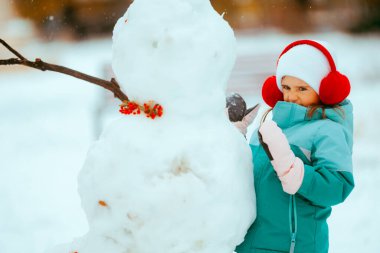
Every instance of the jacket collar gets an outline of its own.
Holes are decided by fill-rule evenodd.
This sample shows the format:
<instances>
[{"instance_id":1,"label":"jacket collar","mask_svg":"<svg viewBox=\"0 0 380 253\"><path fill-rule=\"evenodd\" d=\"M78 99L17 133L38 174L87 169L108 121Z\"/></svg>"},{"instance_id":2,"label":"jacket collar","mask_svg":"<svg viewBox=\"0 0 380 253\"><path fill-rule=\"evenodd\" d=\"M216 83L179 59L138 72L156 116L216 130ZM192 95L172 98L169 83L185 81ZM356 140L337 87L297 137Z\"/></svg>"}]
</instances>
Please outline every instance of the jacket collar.
<instances>
[{"instance_id":1,"label":"jacket collar","mask_svg":"<svg viewBox=\"0 0 380 253\"><path fill-rule=\"evenodd\" d=\"M280 128L287 128L292 126L303 121L307 120L306 113L307 115L307 108L294 103L280 101L276 103L276 104L272 111L273 115L273 120L277 123Z\"/></svg>"},{"instance_id":2,"label":"jacket collar","mask_svg":"<svg viewBox=\"0 0 380 253\"><path fill-rule=\"evenodd\" d=\"M318 109L314 114L312 118L307 117L308 108L294 103L279 101L273 109L273 120L277 123L280 128L287 128L304 121L308 121L322 119L322 109ZM352 131L352 124L353 119L352 112L353 111L351 102L348 100L344 100L340 105L344 113L342 118L342 114L339 110L335 110L331 108L326 108L325 113L327 118L342 125Z\"/></svg>"}]
</instances>

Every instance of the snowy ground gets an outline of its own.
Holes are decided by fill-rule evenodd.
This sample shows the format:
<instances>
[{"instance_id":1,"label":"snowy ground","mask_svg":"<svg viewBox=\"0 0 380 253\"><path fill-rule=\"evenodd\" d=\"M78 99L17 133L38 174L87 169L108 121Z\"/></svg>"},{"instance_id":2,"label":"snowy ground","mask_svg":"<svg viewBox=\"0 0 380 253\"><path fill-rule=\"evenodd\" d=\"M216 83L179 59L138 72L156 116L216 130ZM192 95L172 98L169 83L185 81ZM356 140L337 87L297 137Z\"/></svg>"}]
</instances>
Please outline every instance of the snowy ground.
<instances>
[{"instance_id":1,"label":"snowy ground","mask_svg":"<svg viewBox=\"0 0 380 253\"><path fill-rule=\"evenodd\" d=\"M0 253L41 253L48 247L64 242L71 241L73 237L82 236L87 230L87 223L77 192L77 175L85 158L88 148L102 125L118 115L117 101L109 102L104 113L98 110L104 103L104 92L99 88L81 81L55 73L44 73L34 70L27 70L21 67L13 68L0 67ZM239 57L229 91L239 91L247 100L249 105L259 102L258 93L261 78L274 69L275 57L284 46L293 40L305 37L330 41L335 46L341 71L348 74L351 79L353 88L351 97L355 110L355 139L354 156L356 187L351 195L344 204L335 207L330 222L330 252L337 253L365 252L370 253L380 252L380 189L378 185L380 178L380 136L376 131L380 116L380 46L380 37L371 36L355 37L333 33L297 37L270 32L253 35L239 34ZM93 75L103 76L103 66L111 61L111 42L108 38L79 43L65 42L44 43L35 40L19 49L29 58L40 57L48 61L74 68ZM103 121L98 121L99 115Z\"/></svg>"}]
</instances>

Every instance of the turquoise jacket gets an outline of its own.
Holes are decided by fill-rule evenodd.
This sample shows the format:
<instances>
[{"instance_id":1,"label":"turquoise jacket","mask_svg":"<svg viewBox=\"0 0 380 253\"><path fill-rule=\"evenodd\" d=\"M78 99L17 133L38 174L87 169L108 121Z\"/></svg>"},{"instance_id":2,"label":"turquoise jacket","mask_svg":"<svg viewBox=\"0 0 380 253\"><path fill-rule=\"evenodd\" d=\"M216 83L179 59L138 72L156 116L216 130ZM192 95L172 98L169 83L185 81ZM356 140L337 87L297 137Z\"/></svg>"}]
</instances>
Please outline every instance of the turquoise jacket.
<instances>
[{"instance_id":1,"label":"turquoise jacket","mask_svg":"<svg viewBox=\"0 0 380 253\"><path fill-rule=\"evenodd\" d=\"M293 103L279 101L273 109L273 119L283 131L287 137L292 150L304 163L305 172L301 187L295 195L290 195L284 192L271 164L258 139L257 130L253 133L250 143L253 156L255 189L257 202L257 218L248 231L243 242L234 250L239 253L290 252L291 238L295 239L295 253L328 253L328 230L327 219L331 213L331 206L336 205L344 201L354 187L352 167L353 123L352 104L346 100L340 104L344 112L344 117L339 110L329 109L325 111L327 119L322 119L322 111L318 110L310 120L307 116L307 108Z\"/></svg>"}]
</instances>

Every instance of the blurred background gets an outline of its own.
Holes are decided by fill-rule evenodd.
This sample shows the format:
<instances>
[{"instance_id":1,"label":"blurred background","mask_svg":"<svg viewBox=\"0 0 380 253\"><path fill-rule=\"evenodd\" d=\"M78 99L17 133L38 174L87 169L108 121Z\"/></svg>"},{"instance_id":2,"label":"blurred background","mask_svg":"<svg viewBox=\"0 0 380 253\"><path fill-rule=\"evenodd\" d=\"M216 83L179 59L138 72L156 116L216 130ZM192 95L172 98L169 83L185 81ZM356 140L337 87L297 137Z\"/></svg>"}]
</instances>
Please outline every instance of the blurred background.
<instances>
[{"instance_id":1,"label":"blurred background","mask_svg":"<svg viewBox=\"0 0 380 253\"><path fill-rule=\"evenodd\" d=\"M118 103L107 91L82 81L56 73L47 73L19 66L0 66L0 253L38 253L57 244L67 242L86 233L87 224L77 191L77 175L84 161L88 149L107 123L119 116ZM380 117L380 0L212 0L212 4L234 29L238 44L238 57L229 81L228 93L239 92L246 100L249 107L261 101L260 94L261 86L266 77L274 74L277 57L286 45L297 39L314 39L328 41L335 49L338 68L350 78L352 86L350 98L354 105L355 112L354 155L354 172L357 186L344 204L336 206L330 219L330 252L337 253L365 252L370 253L380 253L380 186L380 135L377 130ZM122 16L132 1L126 0L0 0L0 38L6 41L29 59L40 58L45 61L66 66L98 77L110 79L113 75L111 68L112 29L118 18ZM0 60L13 57L4 47L0 46ZM256 121L250 128L249 133L258 125ZM263 104L261 111L266 109Z\"/></svg>"}]
</instances>

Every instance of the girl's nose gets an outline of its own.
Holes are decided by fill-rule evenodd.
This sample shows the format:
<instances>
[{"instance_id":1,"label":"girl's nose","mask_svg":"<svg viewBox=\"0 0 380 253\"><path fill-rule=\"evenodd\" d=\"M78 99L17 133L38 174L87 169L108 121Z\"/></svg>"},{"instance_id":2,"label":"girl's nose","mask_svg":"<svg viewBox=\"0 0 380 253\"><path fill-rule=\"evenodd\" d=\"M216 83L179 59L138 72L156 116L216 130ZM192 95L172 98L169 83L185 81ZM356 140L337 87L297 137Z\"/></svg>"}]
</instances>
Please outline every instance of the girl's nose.
<instances>
[{"instance_id":1,"label":"girl's nose","mask_svg":"<svg viewBox=\"0 0 380 253\"><path fill-rule=\"evenodd\" d=\"M288 98L287 96L287 98L289 102L295 102L297 100L297 96L294 92L290 91L287 93Z\"/></svg>"}]
</instances>

